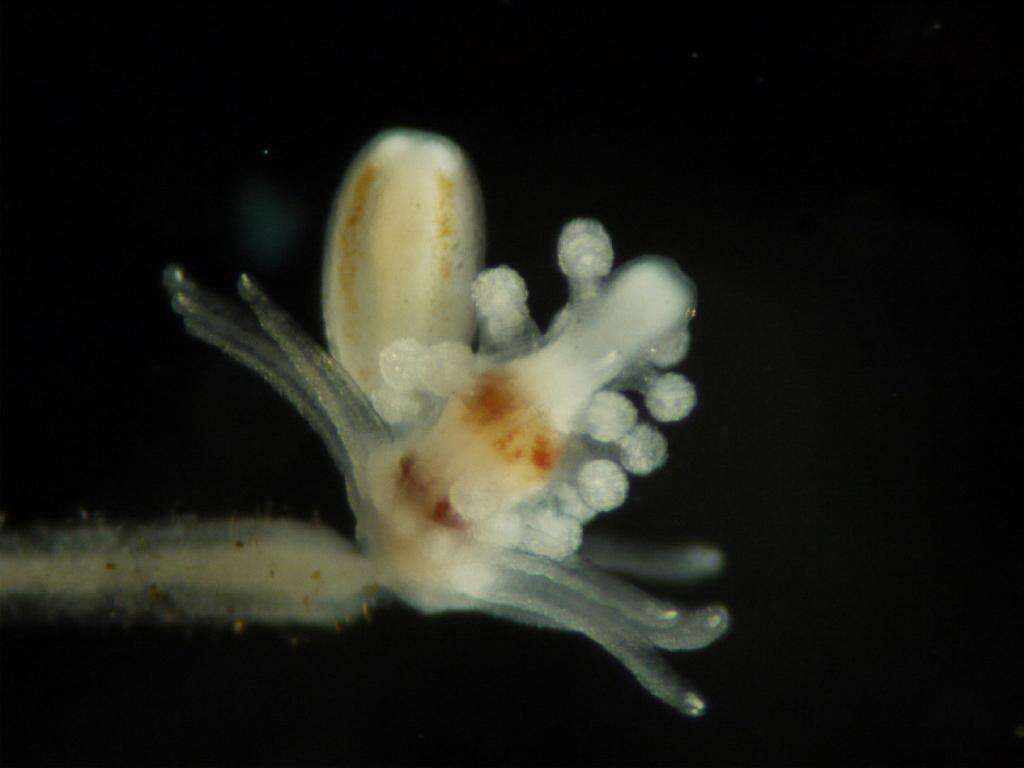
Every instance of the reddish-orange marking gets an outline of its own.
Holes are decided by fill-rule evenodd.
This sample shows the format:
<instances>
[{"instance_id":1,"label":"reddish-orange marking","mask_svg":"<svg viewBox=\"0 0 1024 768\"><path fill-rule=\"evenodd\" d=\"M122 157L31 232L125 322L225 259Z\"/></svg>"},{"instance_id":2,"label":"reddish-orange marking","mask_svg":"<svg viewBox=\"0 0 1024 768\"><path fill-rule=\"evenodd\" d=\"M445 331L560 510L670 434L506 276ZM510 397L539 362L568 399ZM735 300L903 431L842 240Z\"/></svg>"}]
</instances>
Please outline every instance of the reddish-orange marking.
<instances>
[{"instance_id":1,"label":"reddish-orange marking","mask_svg":"<svg viewBox=\"0 0 1024 768\"><path fill-rule=\"evenodd\" d=\"M412 454L406 454L401 457L399 464L400 466L400 477L402 481L407 481L412 475L415 460Z\"/></svg>"},{"instance_id":2,"label":"reddish-orange marking","mask_svg":"<svg viewBox=\"0 0 1024 768\"><path fill-rule=\"evenodd\" d=\"M480 376L470 394L463 398L464 413L463 418L491 444L504 461L510 463L525 462L545 474L551 471L559 461L564 447L557 434L550 431L544 418L524 404L512 378L504 373L489 372Z\"/></svg>"},{"instance_id":3,"label":"reddish-orange marking","mask_svg":"<svg viewBox=\"0 0 1024 768\"><path fill-rule=\"evenodd\" d=\"M339 264L339 287L347 299L348 321L345 325L345 333L353 343L357 341L357 333L355 319L357 317L358 299L355 283L358 266L358 246L356 229L365 215L368 200L379 170L375 163L368 163L354 183L351 197L349 211L339 231L337 246L341 253Z\"/></svg>"},{"instance_id":4,"label":"reddish-orange marking","mask_svg":"<svg viewBox=\"0 0 1024 768\"><path fill-rule=\"evenodd\" d=\"M506 418L516 410L518 404L513 390L507 377L494 373L485 373L479 377L477 385L468 397L464 401L467 411L467 418L479 425L484 426Z\"/></svg>"},{"instance_id":5,"label":"reddish-orange marking","mask_svg":"<svg viewBox=\"0 0 1024 768\"><path fill-rule=\"evenodd\" d=\"M373 163L368 163L354 184L351 210L345 220L346 229L356 226L364 215L370 189L378 174L378 166Z\"/></svg>"},{"instance_id":6,"label":"reddish-orange marking","mask_svg":"<svg viewBox=\"0 0 1024 768\"><path fill-rule=\"evenodd\" d=\"M499 451L505 451L512 443L521 430L517 427L513 427L503 434L494 444Z\"/></svg>"},{"instance_id":7,"label":"reddish-orange marking","mask_svg":"<svg viewBox=\"0 0 1024 768\"><path fill-rule=\"evenodd\" d=\"M556 459L554 448L546 435L538 433L535 437L532 449L531 456L533 464L539 469L547 471L553 467Z\"/></svg>"},{"instance_id":8,"label":"reddish-orange marking","mask_svg":"<svg viewBox=\"0 0 1024 768\"><path fill-rule=\"evenodd\" d=\"M463 528L463 522L459 515L452 509L449 499L445 496L435 504L430 518L435 522L446 527L459 528Z\"/></svg>"},{"instance_id":9,"label":"reddish-orange marking","mask_svg":"<svg viewBox=\"0 0 1024 768\"><path fill-rule=\"evenodd\" d=\"M432 504L433 494L429 486L417 470L416 457L411 453L407 453L399 459L398 485L403 495L409 503L422 509L425 517L437 524L448 527L462 529L465 523L452 507L448 497L444 496Z\"/></svg>"},{"instance_id":10,"label":"reddish-orange marking","mask_svg":"<svg viewBox=\"0 0 1024 768\"><path fill-rule=\"evenodd\" d=\"M438 229L439 238L445 240L453 236L455 232L454 215L454 180L442 172L437 174L438 194L438 207L435 219Z\"/></svg>"},{"instance_id":11,"label":"reddish-orange marking","mask_svg":"<svg viewBox=\"0 0 1024 768\"><path fill-rule=\"evenodd\" d=\"M416 459L412 453L407 453L401 457L399 464L399 485L407 497L412 497L422 495L427 489L425 484L416 469Z\"/></svg>"}]
</instances>

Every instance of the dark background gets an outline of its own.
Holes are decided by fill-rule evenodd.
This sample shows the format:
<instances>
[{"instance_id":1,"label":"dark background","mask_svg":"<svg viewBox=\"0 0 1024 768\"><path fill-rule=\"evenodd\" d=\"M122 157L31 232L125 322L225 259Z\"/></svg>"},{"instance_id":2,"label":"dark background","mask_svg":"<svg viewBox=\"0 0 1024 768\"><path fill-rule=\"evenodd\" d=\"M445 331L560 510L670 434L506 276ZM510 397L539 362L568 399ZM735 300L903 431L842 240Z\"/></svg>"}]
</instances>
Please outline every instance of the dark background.
<instances>
[{"instance_id":1,"label":"dark background","mask_svg":"<svg viewBox=\"0 0 1024 768\"><path fill-rule=\"evenodd\" d=\"M271 510L352 528L340 480L313 434L260 380L184 334L159 287L161 266L175 260L221 292L248 269L310 330L319 333L319 257L326 210L348 159L381 126L419 126L452 135L474 159L486 192L490 263L512 263L526 275L535 312L549 318L564 296L552 264L559 225L577 214L601 218L624 258L656 251L677 258L702 292L693 353L683 367L702 392L698 411L671 435L669 467L635 486L628 506L599 525L652 538L713 540L729 554L724 578L672 597L729 604L736 619L731 635L711 648L671 659L708 697L709 715L687 721L649 697L593 643L466 614L424 619L397 605L345 633L5 626L0 634L0 761L6 764L479 764L1020 763L1024 760L1019 543L1009 524L1021 445L1014 326L1020 279L1018 129L1006 118L1020 79L1010 62L1020 31L989 11L926 4L664 14L655 6L578 7L504 3L354 6L321 16L296 3L215 10L159 4L120 12L86 5L71 13L14 2L3 6L2 496L8 527L75 518L80 508L119 519Z\"/></svg>"}]
</instances>

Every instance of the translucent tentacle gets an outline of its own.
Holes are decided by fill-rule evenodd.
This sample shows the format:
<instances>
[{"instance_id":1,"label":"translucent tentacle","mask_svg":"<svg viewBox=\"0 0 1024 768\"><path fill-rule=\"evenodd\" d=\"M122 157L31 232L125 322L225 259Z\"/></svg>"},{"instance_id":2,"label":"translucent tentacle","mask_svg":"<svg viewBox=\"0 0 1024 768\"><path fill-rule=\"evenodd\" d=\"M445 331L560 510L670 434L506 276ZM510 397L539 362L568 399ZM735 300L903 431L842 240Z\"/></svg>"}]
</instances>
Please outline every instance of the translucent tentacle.
<instances>
[{"instance_id":1,"label":"translucent tentacle","mask_svg":"<svg viewBox=\"0 0 1024 768\"><path fill-rule=\"evenodd\" d=\"M265 333L251 313L203 289L190 280L179 267L171 266L164 271L164 284L171 296L173 309L184 318L186 330L193 336L219 349L232 358L254 371L295 407L322 439L336 465L342 473L349 472L350 462L345 447L327 415L314 398L287 356Z\"/></svg>"},{"instance_id":2,"label":"translucent tentacle","mask_svg":"<svg viewBox=\"0 0 1024 768\"><path fill-rule=\"evenodd\" d=\"M239 292L252 310L252 314L195 284L180 267L170 266L164 272L164 284L172 298L172 307L186 319L186 328L192 335L217 347L256 372L292 403L324 441L334 461L346 476L352 472L352 457L365 455L368 446L379 444L390 437L387 428L356 384L333 358L328 355L246 275L239 280Z\"/></svg>"},{"instance_id":3,"label":"translucent tentacle","mask_svg":"<svg viewBox=\"0 0 1024 768\"><path fill-rule=\"evenodd\" d=\"M512 555L505 561L517 571L546 579L554 588L571 592L579 604L588 604L588 610L611 613L619 623L629 623L650 643L660 648L673 651L698 649L709 645L728 631L729 619L727 610L721 606L713 605L690 610L658 599L613 576L588 567L578 559L564 562L528 555Z\"/></svg>"},{"instance_id":4,"label":"translucent tentacle","mask_svg":"<svg viewBox=\"0 0 1024 768\"><path fill-rule=\"evenodd\" d=\"M609 537L588 534L584 539L582 554L589 561L601 568L635 578L655 582L683 584L718 576L725 567L725 556L719 548L706 544L661 545L644 543L625 542Z\"/></svg>"},{"instance_id":5,"label":"translucent tentacle","mask_svg":"<svg viewBox=\"0 0 1024 768\"><path fill-rule=\"evenodd\" d=\"M599 644L623 664L650 693L683 714L694 716L703 714L706 708L704 700L691 685L678 678L672 669L658 654L654 646L628 619L621 617L582 598L576 593L567 593L545 578L529 574L512 572L498 582L480 590L478 609L497 616L537 626L580 632Z\"/></svg>"},{"instance_id":6,"label":"translucent tentacle","mask_svg":"<svg viewBox=\"0 0 1024 768\"><path fill-rule=\"evenodd\" d=\"M670 624L678 618L679 610L667 602L661 601L614 577L589 569L585 570L572 566L573 560L562 562L530 555L520 555L510 554L504 559L509 565L519 571L546 578L553 583L572 591L582 598L621 613L639 626L655 628Z\"/></svg>"},{"instance_id":7,"label":"translucent tentacle","mask_svg":"<svg viewBox=\"0 0 1024 768\"><path fill-rule=\"evenodd\" d=\"M390 438L388 428L373 408L355 381L280 308L270 298L249 275L242 275L239 280L238 289L240 296L250 306L264 330L274 339L289 358L319 404L329 416L343 442L352 457L365 455L369 446L380 444Z\"/></svg>"}]
</instances>

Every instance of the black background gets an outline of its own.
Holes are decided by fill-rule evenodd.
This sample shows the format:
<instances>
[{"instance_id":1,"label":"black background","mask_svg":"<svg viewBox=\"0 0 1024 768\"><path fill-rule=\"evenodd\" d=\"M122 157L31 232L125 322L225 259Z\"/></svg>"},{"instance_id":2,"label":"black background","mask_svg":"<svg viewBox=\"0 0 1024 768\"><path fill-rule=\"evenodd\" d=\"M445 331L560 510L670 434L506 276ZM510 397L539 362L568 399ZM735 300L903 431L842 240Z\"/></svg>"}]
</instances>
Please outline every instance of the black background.
<instances>
[{"instance_id":1,"label":"black background","mask_svg":"<svg viewBox=\"0 0 1024 768\"><path fill-rule=\"evenodd\" d=\"M702 393L698 411L670 435L672 458L664 471L635 485L628 507L598 524L610 531L720 543L730 559L724 578L673 597L686 602L724 601L735 613L733 632L713 648L671 659L707 696L710 712L687 721L646 695L612 659L590 642L467 614L425 619L397 605L345 633L5 626L0 635L0 758L6 764L472 764L1021 763L1024 757L1019 544L1009 526L1021 441L1014 327L1020 272L1018 131L1007 119L1019 32L989 11L921 4L665 14L656 6L433 5L353 5L322 16L297 3L216 10L159 4L121 12L84 5L71 13L19 3L3 5L2 500L8 527L75 518L79 507L121 519L270 510L352 528L340 481L312 432L261 381L183 334L159 286L161 266L175 260L221 292L248 269L311 331L319 332L319 258L325 213L348 158L380 127L406 124L450 134L473 156L486 193L490 263L512 263L526 275L535 312L547 319L564 297L552 263L559 225L577 214L601 218L624 258L655 251L677 258L701 289L694 350L684 367Z\"/></svg>"}]
</instances>

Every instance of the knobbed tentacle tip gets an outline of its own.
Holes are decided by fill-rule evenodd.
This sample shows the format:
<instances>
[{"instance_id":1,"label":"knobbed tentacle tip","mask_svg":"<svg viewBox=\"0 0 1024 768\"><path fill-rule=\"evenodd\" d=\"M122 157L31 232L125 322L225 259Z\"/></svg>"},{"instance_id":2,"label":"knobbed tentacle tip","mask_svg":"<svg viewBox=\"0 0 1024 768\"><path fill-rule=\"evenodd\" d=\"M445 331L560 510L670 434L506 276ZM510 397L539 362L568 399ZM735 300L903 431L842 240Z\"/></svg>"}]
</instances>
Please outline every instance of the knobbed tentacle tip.
<instances>
[{"instance_id":1,"label":"knobbed tentacle tip","mask_svg":"<svg viewBox=\"0 0 1024 768\"><path fill-rule=\"evenodd\" d=\"M179 291L188 281L187 273L181 265L173 263L166 266L162 272L162 281L164 288L169 292Z\"/></svg>"},{"instance_id":2,"label":"knobbed tentacle tip","mask_svg":"<svg viewBox=\"0 0 1024 768\"><path fill-rule=\"evenodd\" d=\"M244 301L250 303L257 299L261 294L261 290L255 280L247 273L243 273L238 277L236 289L239 295Z\"/></svg>"},{"instance_id":3,"label":"knobbed tentacle tip","mask_svg":"<svg viewBox=\"0 0 1024 768\"><path fill-rule=\"evenodd\" d=\"M694 692L689 692L684 696L681 709L684 714L693 717L701 717L707 713L707 705L704 699Z\"/></svg>"}]
</instances>

